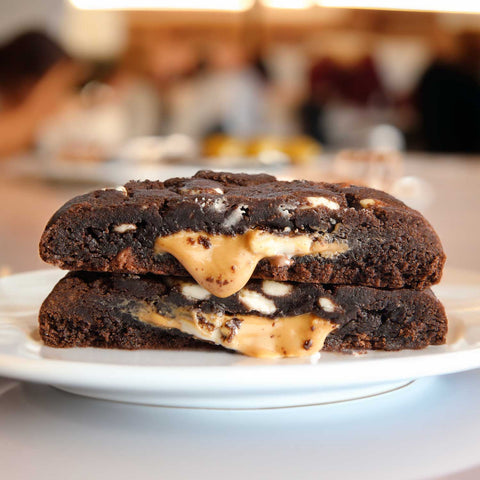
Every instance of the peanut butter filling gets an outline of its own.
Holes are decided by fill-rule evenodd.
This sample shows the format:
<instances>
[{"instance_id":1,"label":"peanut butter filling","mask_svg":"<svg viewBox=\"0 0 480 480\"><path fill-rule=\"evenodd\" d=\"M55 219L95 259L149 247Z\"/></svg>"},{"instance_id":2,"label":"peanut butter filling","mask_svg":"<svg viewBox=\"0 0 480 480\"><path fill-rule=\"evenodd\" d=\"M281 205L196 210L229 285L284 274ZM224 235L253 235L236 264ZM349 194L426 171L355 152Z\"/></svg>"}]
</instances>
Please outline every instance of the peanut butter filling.
<instances>
[{"instance_id":1,"label":"peanut butter filling","mask_svg":"<svg viewBox=\"0 0 480 480\"><path fill-rule=\"evenodd\" d=\"M265 258L282 256L286 258L293 256L299 256L317 254L327 258L338 255L348 250L348 244L341 242L325 242L323 238L305 234L291 235L279 235L260 230L250 230L244 234L231 236L222 234L209 234L200 232L182 231L166 236L158 237L155 242L154 253L158 254L166 252L174 256L198 283L215 296L223 298L238 292L249 280L259 261Z\"/></svg>"},{"instance_id":2,"label":"peanut butter filling","mask_svg":"<svg viewBox=\"0 0 480 480\"><path fill-rule=\"evenodd\" d=\"M188 310L182 307L175 310L172 317L168 317L156 312L150 306L146 305L133 314L141 321L156 326L167 328L174 328L199 339L209 341L252 357L263 358L274 358L310 356L321 350L328 334L336 328L335 324L311 313L274 319L253 315L238 315L234 316L202 313L198 310Z\"/></svg>"}]
</instances>

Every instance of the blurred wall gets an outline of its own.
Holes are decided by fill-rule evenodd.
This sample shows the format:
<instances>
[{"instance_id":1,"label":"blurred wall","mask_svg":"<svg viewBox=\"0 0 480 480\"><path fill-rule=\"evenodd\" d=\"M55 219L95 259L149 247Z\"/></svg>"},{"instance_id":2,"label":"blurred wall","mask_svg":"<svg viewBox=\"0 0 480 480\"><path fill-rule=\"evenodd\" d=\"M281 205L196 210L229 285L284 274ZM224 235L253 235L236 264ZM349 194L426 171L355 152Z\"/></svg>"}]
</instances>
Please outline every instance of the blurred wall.
<instances>
[{"instance_id":1,"label":"blurred wall","mask_svg":"<svg viewBox=\"0 0 480 480\"><path fill-rule=\"evenodd\" d=\"M48 30L52 35L56 35L61 20L63 0L0 0L0 43L16 34L28 28L37 27Z\"/></svg>"}]
</instances>

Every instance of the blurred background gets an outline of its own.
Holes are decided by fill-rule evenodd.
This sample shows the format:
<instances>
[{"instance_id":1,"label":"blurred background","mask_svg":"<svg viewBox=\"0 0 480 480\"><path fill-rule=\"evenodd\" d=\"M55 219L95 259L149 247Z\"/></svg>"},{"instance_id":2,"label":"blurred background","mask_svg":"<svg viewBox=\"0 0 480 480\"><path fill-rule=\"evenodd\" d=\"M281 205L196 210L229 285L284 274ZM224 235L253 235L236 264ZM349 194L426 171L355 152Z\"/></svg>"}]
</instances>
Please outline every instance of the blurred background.
<instances>
[{"instance_id":1,"label":"blurred background","mask_svg":"<svg viewBox=\"0 0 480 480\"><path fill-rule=\"evenodd\" d=\"M271 172L283 178L347 181L383 188L426 213L447 240L449 236L477 228L478 202L480 138L480 2L474 0L45 0L1 0L0 5L0 197L0 266L7 272L41 266L36 256L36 241L51 212L72 195L100 186L121 184L130 179L159 178L191 174L199 168ZM450 255L464 266L472 265L468 250L457 244ZM459 212L459 205L468 205L470 213Z\"/></svg>"}]
</instances>

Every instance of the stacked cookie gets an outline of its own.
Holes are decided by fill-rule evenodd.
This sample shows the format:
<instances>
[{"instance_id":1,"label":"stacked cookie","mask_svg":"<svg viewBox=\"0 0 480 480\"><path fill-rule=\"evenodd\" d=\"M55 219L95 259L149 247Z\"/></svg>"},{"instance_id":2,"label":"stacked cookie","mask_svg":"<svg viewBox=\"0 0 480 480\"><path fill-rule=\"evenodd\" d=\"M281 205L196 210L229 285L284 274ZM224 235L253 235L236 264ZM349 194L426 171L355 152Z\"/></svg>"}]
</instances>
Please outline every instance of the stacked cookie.
<instances>
[{"instance_id":1,"label":"stacked cookie","mask_svg":"<svg viewBox=\"0 0 480 480\"><path fill-rule=\"evenodd\" d=\"M445 257L439 239L427 221L417 212L383 192L362 187L301 181L281 182L268 175L248 175L202 171L190 178L177 178L162 182L131 182L117 189L97 191L75 198L62 207L48 223L39 246L43 260L72 271L58 283L41 308L39 317L41 338L47 345L58 347L89 346L108 348L225 348L258 357L286 357L312 355L322 349L333 351L417 348L444 343L447 327L444 309L428 287L440 280Z\"/></svg>"}]
</instances>

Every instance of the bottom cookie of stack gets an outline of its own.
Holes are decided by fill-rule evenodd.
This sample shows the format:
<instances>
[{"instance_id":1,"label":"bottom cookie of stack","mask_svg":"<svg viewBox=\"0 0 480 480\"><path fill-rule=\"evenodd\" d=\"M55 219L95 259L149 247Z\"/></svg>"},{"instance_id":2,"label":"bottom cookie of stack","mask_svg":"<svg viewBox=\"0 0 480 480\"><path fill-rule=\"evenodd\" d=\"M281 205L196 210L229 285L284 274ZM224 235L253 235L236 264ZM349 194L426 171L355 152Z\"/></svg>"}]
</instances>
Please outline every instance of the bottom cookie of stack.
<instances>
[{"instance_id":1,"label":"bottom cookie of stack","mask_svg":"<svg viewBox=\"0 0 480 480\"><path fill-rule=\"evenodd\" d=\"M52 347L88 347L135 349L227 349L255 357L268 358L309 356L319 351L386 350L417 349L445 343L447 329L447 320L443 306L429 289L421 291L405 289L385 290L359 286L336 286L252 280L236 294L226 298L216 298L189 278L72 272L58 282L42 305L39 316L40 334L45 344Z\"/></svg>"}]
</instances>

